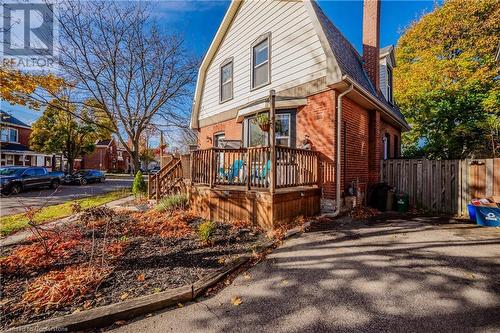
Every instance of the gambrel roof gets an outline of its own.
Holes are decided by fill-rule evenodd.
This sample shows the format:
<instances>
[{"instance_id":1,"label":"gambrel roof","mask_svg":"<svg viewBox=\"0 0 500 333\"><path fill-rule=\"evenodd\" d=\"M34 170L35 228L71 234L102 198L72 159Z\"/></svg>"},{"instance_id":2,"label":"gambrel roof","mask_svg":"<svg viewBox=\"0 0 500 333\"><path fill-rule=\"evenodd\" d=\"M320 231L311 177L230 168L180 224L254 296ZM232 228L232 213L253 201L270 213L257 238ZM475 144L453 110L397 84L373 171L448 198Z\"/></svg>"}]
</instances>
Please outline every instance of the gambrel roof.
<instances>
[{"instance_id":1,"label":"gambrel roof","mask_svg":"<svg viewBox=\"0 0 500 333\"><path fill-rule=\"evenodd\" d=\"M345 81L354 84L356 89L360 90L368 98L384 113L406 129L410 128L404 117L396 106L387 102L384 96L375 90L364 69L361 55L357 51L325 14L314 0L309 1L305 0L304 4L321 42L322 46L327 57L327 85L333 85ZM206 72L234 18L237 14L239 8L243 1L239 0L233 0L221 24L211 45L200 66L193 104L191 123L191 127L197 128L200 105L205 77Z\"/></svg>"}]
</instances>

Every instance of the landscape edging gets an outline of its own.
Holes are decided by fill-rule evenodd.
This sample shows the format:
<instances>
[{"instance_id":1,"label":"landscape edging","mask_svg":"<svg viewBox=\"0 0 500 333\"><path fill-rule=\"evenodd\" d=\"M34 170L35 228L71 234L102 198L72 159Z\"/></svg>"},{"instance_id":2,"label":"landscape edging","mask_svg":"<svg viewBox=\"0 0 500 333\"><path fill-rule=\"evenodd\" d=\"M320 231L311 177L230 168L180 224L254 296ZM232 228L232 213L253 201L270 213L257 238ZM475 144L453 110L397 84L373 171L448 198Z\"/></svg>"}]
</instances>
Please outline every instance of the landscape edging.
<instances>
[{"instance_id":1,"label":"landscape edging","mask_svg":"<svg viewBox=\"0 0 500 333\"><path fill-rule=\"evenodd\" d=\"M156 311L181 303L193 301L205 291L216 284L228 275L250 260L252 255L247 254L238 257L232 260L223 267L190 285L132 299L87 310L41 321L34 323L11 328L5 331L6 333L19 332L75 331L108 326L119 320L127 320ZM259 245L254 249L258 252L262 252L274 246L278 242L268 241ZM284 238L288 238L299 233L304 229L301 226L288 231Z\"/></svg>"}]
</instances>

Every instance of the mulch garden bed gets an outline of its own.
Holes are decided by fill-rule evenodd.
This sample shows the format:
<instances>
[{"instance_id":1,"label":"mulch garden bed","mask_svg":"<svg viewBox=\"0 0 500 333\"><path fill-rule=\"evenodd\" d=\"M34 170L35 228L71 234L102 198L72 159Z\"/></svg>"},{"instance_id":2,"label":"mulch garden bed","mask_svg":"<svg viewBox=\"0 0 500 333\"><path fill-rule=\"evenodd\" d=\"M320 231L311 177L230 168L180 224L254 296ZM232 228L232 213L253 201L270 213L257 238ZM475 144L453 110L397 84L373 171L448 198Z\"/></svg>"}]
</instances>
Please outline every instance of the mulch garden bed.
<instances>
[{"instance_id":1,"label":"mulch garden bed","mask_svg":"<svg viewBox=\"0 0 500 333\"><path fill-rule=\"evenodd\" d=\"M50 230L34 229L34 236L28 242L0 249L1 287L1 298L0 305L2 329L22 325L84 310L191 284L221 267L228 259L250 251L256 246L266 241L266 236L259 230L243 222L228 224L214 223L203 238L199 233L200 227L205 221L187 211L160 212L153 210L145 212L117 212L101 207L84 212L75 226Z\"/></svg>"}]
</instances>

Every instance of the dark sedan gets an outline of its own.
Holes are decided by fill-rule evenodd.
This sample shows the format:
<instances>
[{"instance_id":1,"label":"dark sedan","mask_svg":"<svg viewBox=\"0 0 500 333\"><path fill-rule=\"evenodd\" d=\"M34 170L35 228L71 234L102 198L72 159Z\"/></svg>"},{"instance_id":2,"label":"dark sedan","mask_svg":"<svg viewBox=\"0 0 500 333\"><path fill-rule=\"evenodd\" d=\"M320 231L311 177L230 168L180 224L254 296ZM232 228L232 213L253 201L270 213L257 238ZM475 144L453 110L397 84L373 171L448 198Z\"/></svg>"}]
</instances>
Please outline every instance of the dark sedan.
<instances>
[{"instance_id":1,"label":"dark sedan","mask_svg":"<svg viewBox=\"0 0 500 333\"><path fill-rule=\"evenodd\" d=\"M63 183L68 184L74 184L85 185L89 183L98 182L105 182L105 174L98 170L81 170L71 175L67 175L62 179Z\"/></svg>"}]
</instances>

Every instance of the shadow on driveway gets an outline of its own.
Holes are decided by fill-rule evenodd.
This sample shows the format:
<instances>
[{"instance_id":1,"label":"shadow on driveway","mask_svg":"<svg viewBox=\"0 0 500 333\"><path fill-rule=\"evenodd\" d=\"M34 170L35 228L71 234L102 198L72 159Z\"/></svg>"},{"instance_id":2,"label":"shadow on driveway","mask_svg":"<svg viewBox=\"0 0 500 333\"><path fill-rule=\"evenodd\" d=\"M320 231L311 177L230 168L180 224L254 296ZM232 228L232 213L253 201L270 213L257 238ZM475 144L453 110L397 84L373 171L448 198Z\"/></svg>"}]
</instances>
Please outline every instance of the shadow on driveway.
<instances>
[{"instance_id":1,"label":"shadow on driveway","mask_svg":"<svg viewBox=\"0 0 500 333\"><path fill-rule=\"evenodd\" d=\"M249 270L250 278L241 275L229 286L216 295L182 307L165 311L118 328L120 332L376 332L384 331L397 332L499 332L500 325L500 230L496 228L481 228L471 225L427 223L428 217L369 222L331 222L286 242L263 261ZM230 303L233 296L240 296L243 303L237 307Z\"/></svg>"}]
</instances>

